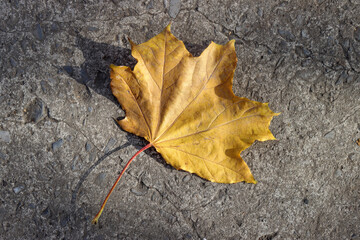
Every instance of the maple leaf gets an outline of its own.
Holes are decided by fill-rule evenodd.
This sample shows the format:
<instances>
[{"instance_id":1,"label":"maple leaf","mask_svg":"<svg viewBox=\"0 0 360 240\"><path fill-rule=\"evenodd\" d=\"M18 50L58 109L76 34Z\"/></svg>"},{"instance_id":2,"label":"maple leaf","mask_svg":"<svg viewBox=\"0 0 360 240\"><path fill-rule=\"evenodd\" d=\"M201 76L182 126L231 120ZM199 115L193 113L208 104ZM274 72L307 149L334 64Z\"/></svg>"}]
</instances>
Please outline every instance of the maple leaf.
<instances>
[{"instance_id":1,"label":"maple leaf","mask_svg":"<svg viewBox=\"0 0 360 240\"><path fill-rule=\"evenodd\" d=\"M181 169L198 175L210 181L224 183L232 183L243 181L256 183L246 163L240 156L240 152L246 149L256 140L262 141L275 139L268 127L273 116L277 115L268 108L268 104L253 101L235 96L232 90L232 82L237 60L233 40L223 46L212 42L199 57L193 57L186 49L183 43L170 33L170 24L164 31L147 42L137 45L131 42L132 54L138 61L133 71L128 67L111 65L111 88L113 93L126 112L126 117L118 122L123 129L142 137L149 141L163 157L167 162L177 169Z\"/></svg>"},{"instance_id":2,"label":"maple leaf","mask_svg":"<svg viewBox=\"0 0 360 240\"><path fill-rule=\"evenodd\" d=\"M138 61L133 71L129 67L111 65L111 88L113 93L126 113L126 117L117 122L124 130L145 138L150 143L142 149L128 162L123 171L137 154L152 145L163 157L165 161L177 169L188 171L208 180L221 183L233 183L243 181L250 183L256 182L247 165L239 154L251 145L255 140L262 141L275 139L269 129L270 122L274 116L279 115L270 110L267 103L262 103L235 96L232 90L232 82L237 60L233 39L223 46L212 42L199 57L193 57L187 50L182 41L178 40L170 31L170 24L161 33L144 43L137 45L130 40L133 57ZM108 197L122 175L122 172L104 202L103 207ZM97 221L96 216L92 222Z\"/></svg>"}]
</instances>

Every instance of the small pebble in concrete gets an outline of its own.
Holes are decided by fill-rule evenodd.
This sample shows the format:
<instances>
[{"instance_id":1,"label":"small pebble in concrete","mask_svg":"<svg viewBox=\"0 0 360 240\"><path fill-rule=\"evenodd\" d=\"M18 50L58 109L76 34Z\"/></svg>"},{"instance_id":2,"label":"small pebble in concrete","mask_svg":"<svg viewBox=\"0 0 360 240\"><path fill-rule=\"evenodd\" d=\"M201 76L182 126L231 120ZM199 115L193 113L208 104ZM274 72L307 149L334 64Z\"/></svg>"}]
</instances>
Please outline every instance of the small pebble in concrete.
<instances>
[{"instance_id":1,"label":"small pebble in concrete","mask_svg":"<svg viewBox=\"0 0 360 240\"><path fill-rule=\"evenodd\" d=\"M144 184L140 183L134 188L133 188L129 191L132 191L130 192L137 196L142 196L147 194L148 190L148 189Z\"/></svg>"},{"instance_id":2,"label":"small pebble in concrete","mask_svg":"<svg viewBox=\"0 0 360 240\"><path fill-rule=\"evenodd\" d=\"M351 153L348 155L348 159L354 161L356 158L356 154L355 153ZM360 144L360 141L359 142ZM360 146L360 145L359 144L359 146ZM360 159L360 158L359 157L359 159Z\"/></svg>"},{"instance_id":3,"label":"small pebble in concrete","mask_svg":"<svg viewBox=\"0 0 360 240\"><path fill-rule=\"evenodd\" d=\"M309 38L309 37L308 33L306 29L303 29L301 32L301 37L304 38Z\"/></svg>"},{"instance_id":4,"label":"small pebble in concrete","mask_svg":"<svg viewBox=\"0 0 360 240\"><path fill-rule=\"evenodd\" d=\"M306 198L304 198L303 201L304 204L308 204L309 202L310 201Z\"/></svg>"},{"instance_id":5,"label":"small pebble in concrete","mask_svg":"<svg viewBox=\"0 0 360 240\"><path fill-rule=\"evenodd\" d=\"M37 24L35 27L34 31L33 32L34 37L39 40L41 41L44 40L44 36L45 37L42 29L40 24Z\"/></svg>"},{"instance_id":6,"label":"small pebble in concrete","mask_svg":"<svg viewBox=\"0 0 360 240\"><path fill-rule=\"evenodd\" d=\"M280 51L283 52L288 52L289 50L289 46L287 42L283 40L281 41L280 42L278 46Z\"/></svg>"},{"instance_id":7,"label":"small pebble in concrete","mask_svg":"<svg viewBox=\"0 0 360 240\"><path fill-rule=\"evenodd\" d=\"M63 68L71 77L73 75L74 71L73 67L71 66L64 66Z\"/></svg>"},{"instance_id":8,"label":"small pebble in concrete","mask_svg":"<svg viewBox=\"0 0 360 240\"><path fill-rule=\"evenodd\" d=\"M295 49L295 53L299 56L303 58L309 57L311 54L311 52L307 49L302 46L296 46Z\"/></svg>"},{"instance_id":9,"label":"small pebble in concrete","mask_svg":"<svg viewBox=\"0 0 360 240\"><path fill-rule=\"evenodd\" d=\"M50 212L49 207L46 207L41 213L42 216L49 216L50 214Z\"/></svg>"},{"instance_id":10,"label":"small pebble in concrete","mask_svg":"<svg viewBox=\"0 0 360 240\"><path fill-rule=\"evenodd\" d=\"M52 150L55 151L61 147L63 143L63 139L60 139L56 141L57 142L52 143Z\"/></svg>"},{"instance_id":11,"label":"small pebble in concrete","mask_svg":"<svg viewBox=\"0 0 360 240\"><path fill-rule=\"evenodd\" d=\"M91 26L88 26L87 29L89 31L93 31L94 32L99 31L99 28Z\"/></svg>"},{"instance_id":12,"label":"small pebble in concrete","mask_svg":"<svg viewBox=\"0 0 360 240\"><path fill-rule=\"evenodd\" d=\"M146 5L146 9L149 9L147 10L152 9L154 8L153 3L153 1L151 1Z\"/></svg>"},{"instance_id":13,"label":"small pebble in concrete","mask_svg":"<svg viewBox=\"0 0 360 240\"><path fill-rule=\"evenodd\" d=\"M105 179L107 174L104 172L99 174L98 174L95 180L94 179L94 183L98 185L99 186L103 186L104 182L105 184Z\"/></svg>"},{"instance_id":14,"label":"small pebble in concrete","mask_svg":"<svg viewBox=\"0 0 360 240\"><path fill-rule=\"evenodd\" d=\"M86 142L85 147L86 151L89 152L92 148L92 144L88 142Z\"/></svg>"},{"instance_id":15,"label":"small pebble in concrete","mask_svg":"<svg viewBox=\"0 0 360 240\"><path fill-rule=\"evenodd\" d=\"M94 161L97 155L94 153L90 153L89 156L89 160L90 162Z\"/></svg>"},{"instance_id":16,"label":"small pebble in concrete","mask_svg":"<svg viewBox=\"0 0 360 240\"><path fill-rule=\"evenodd\" d=\"M326 138L334 138L335 136L335 132L333 131L331 131L327 133L323 136Z\"/></svg>"},{"instance_id":17,"label":"small pebble in concrete","mask_svg":"<svg viewBox=\"0 0 360 240\"><path fill-rule=\"evenodd\" d=\"M305 59L307 60L303 60L301 63L301 66L304 67L310 66L312 63L311 59Z\"/></svg>"},{"instance_id":18,"label":"small pebble in concrete","mask_svg":"<svg viewBox=\"0 0 360 240\"><path fill-rule=\"evenodd\" d=\"M48 93L51 88L48 82L44 80L43 79L40 83L41 88L44 94Z\"/></svg>"},{"instance_id":19,"label":"small pebble in concrete","mask_svg":"<svg viewBox=\"0 0 360 240\"><path fill-rule=\"evenodd\" d=\"M15 59L11 57L10 58L10 63L12 67L16 67L18 65Z\"/></svg>"},{"instance_id":20,"label":"small pebble in concrete","mask_svg":"<svg viewBox=\"0 0 360 240\"><path fill-rule=\"evenodd\" d=\"M25 187L22 185L18 186L13 188L13 192L16 194L20 193Z\"/></svg>"},{"instance_id":21,"label":"small pebble in concrete","mask_svg":"<svg viewBox=\"0 0 360 240\"><path fill-rule=\"evenodd\" d=\"M41 99L37 98L29 104L25 110L26 118L27 122L32 122L36 123L40 121L43 115L44 111L44 104Z\"/></svg>"},{"instance_id":22,"label":"small pebble in concrete","mask_svg":"<svg viewBox=\"0 0 360 240\"><path fill-rule=\"evenodd\" d=\"M74 170L72 171L77 170L77 166L76 168L79 157L79 155L76 155L73 159L71 166L71 170Z\"/></svg>"},{"instance_id":23,"label":"small pebble in concrete","mask_svg":"<svg viewBox=\"0 0 360 240\"><path fill-rule=\"evenodd\" d=\"M178 14L180 10L181 6L181 1L179 0L170 0L169 9L169 15L171 18L175 18Z\"/></svg>"},{"instance_id":24,"label":"small pebble in concrete","mask_svg":"<svg viewBox=\"0 0 360 240\"><path fill-rule=\"evenodd\" d=\"M337 81L336 80L335 85L339 85L343 83L346 83L349 76L346 72L343 72L339 77Z\"/></svg>"},{"instance_id":25,"label":"small pebble in concrete","mask_svg":"<svg viewBox=\"0 0 360 240\"><path fill-rule=\"evenodd\" d=\"M110 138L105 148L104 147L104 152L107 153L108 153L115 144L117 141L115 139L111 138Z\"/></svg>"},{"instance_id":26,"label":"small pebble in concrete","mask_svg":"<svg viewBox=\"0 0 360 240\"><path fill-rule=\"evenodd\" d=\"M191 178L191 176L192 175L188 174L184 177L183 177L182 181L185 183L189 182Z\"/></svg>"},{"instance_id":27,"label":"small pebble in concrete","mask_svg":"<svg viewBox=\"0 0 360 240\"><path fill-rule=\"evenodd\" d=\"M4 161L6 160L8 156L0 151L0 165L6 162Z\"/></svg>"},{"instance_id":28,"label":"small pebble in concrete","mask_svg":"<svg viewBox=\"0 0 360 240\"><path fill-rule=\"evenodd\" d=\"M24 53L26 53L27 47L28 49L28 44L26 39L25 39L21 41L20 44L21 48Z\"/></svg>"},{"instance_id":29,"label":"small pebble in concrete","mask_svg":"<svg viewBox=\"0 0 360 240\"><path fill-rule=\"evenodd\" d=\"M285 39L286 40L290 42L293 42L295 39L295 37L290 31L279 29L278 30L279 35Z\"/></svg>"},{"instance_id":30,"label":"small pebble in concrete","mask_svg":"<svg viewBox=\"0 0 360 240\"><path fill-rule=\"evenodd\" d=\"M49 78L47 79L50 84L56 84L57 81L53 78Z\"/></svg>"},{"instance_id":31,"label":"small pebble in concrete","mask_svg":"<svg viewBox=\"0 0 360 240\"><path fill-rule=\"evenodd\" d=\"M190 233L186 233L184 236L184 239L193 239L193 237Z\"/></svg>"},{"instance_id":32,"label":"small pebble in concrete","mask_svg":"<svg viewBox=\"0 0 360 240\"><path fill-rule=\"evenodd\" d=\"M342 171L340 169L336 169L334 175L336 177L341 177L342 175Z\"/></svg>"},{"instance_id":33,"label":"small pebble in concrete","mask_svg":"<svg viewBox=\"0 0 360 240\"><path fill-rule=\"evenodd\" d=\"M162 200L162 196L157 192L156 191L152 194L151 199L152 201L159 202Z\"/></svg>"},{"instance_id":34,"label":"small pebble in concrete","mask_svg":"<svg viewBox=\"0 0 360 240\"><path fill-rule=\"evenodd\" d=\"M349 76L345 79L344 83L345 83L349 84L350 83L354 80L354 76L352 75L347 75Z\"/></svg>"},{"instance_id":35,"label":"small pebble in concrete","mask_svg":"<svg viewBox=\"0 0 360 240\"><path fill-rule=\"evenodd\" d=\"M60 30L60 26L55 22L53 22L51 26L51 31L56 32L58 32Z\"/></svg>"},{"instance_id":36,"label":"small pebble in concrete","mask_svg":"<svg viewBox=\"0 0 360 240\"><path fill-rule=\"evenodd\" d=\"M0 142L2 142L9 143L11 140L9 131L4 131L0 130Z\"/></svg>"}]
</instances>

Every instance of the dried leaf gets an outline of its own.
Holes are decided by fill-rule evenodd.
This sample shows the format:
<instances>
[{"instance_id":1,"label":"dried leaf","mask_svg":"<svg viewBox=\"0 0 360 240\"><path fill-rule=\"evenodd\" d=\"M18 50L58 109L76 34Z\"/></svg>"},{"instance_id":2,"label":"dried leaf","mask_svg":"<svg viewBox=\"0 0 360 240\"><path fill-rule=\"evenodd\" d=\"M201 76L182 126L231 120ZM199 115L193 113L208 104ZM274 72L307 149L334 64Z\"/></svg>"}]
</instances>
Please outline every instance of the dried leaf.
<instances>
[{"instance_id":1,"label":"dried leaf","mask_svg":"<svg viewBox=\"0 0 360 240\"><path fill-rule=\"evenodd\" d=\"M131 41L132 54L138 61L133 71L128 67L111 65L111 89L126 113L126 117L118 122L123 129L142 137L149 141L163 157L167 162L177 169L181 169L198 175L213 182L226 183L233 183L243 181L251 183L257 183L244 160L240 157L240 153L251 145L255 140L262 141L275 139L268 127L272 118L278 114L271 111L266 103L255 102L248 99L235 96L232 90L232 82L237 61L233 39L224 46L212 42L199 57L193 57L186 49L183 43L170 33L170 24L162 32L145 43L137 45Z\"/></svg>"}]
</instances>

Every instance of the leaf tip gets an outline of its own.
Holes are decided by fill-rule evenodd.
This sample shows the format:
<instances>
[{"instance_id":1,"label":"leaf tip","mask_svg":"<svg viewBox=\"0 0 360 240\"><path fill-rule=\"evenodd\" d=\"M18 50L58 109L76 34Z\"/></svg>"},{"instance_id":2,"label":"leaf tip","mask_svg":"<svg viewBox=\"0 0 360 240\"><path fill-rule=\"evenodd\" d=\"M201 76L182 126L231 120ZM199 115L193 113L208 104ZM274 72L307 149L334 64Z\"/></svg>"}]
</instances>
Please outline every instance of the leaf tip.
<instances>
[{"instance_id":1,"label":"leaf tip","mask_svg":"<svg viewBox=\"0 0 360 240\"><path fill-rule=\"evenodd\" d=\"M167 26L166 26L165 30L171 32L171 26L172 22L171 20Z\"/></svg>"},{"instance_id":2,"label":"leaf tip","mask_svg":"<svg viewBox=\"0 0 360 240\"><path fill-rule=\"evenodd\" d=\"M128 40L131 46L132 49L134 47L138 45L136 44L128 37Z\"/></svg>"},{"instance_id":3,"label":"leaf tip","mask_svg":"<svg viewBox=\"0 0 360 240\"><path fill-rule=\"evenodd\" d=\"M117 66L113 64L110 64L109 68L110 66L110 69L114 71L114 70Z\"/></svg>"},{"instance_id":4,"label":"leaf tip","mask_svg":"<svg viewBox=\"0 0 360 240\"><path fill-rule=\"evenodd\" d=\"M234 46L235 44L235 39L233 39L228 42L228 43Z\"/></svg>"},{"instance_id":5,"label":"leaf tip","mask_svg":"<svg viewBox=\"0 0 360 240\"><path fill-rule=\"evenodd\" d=\"M244 181L247 183L257 184L258 183L252 175L247 179Z\"/></svg>"},{"instance_id":6,"label":"leaf tip","mask_svg":"<svg viewBox=\"0 0 360 240\"><path fill-rule=\"evenodd\" d=\"M248 177L243 180L245 183L249 183L256 184L259 182L256 180L255 179L252 175Z\"/></svg>"}]
</instances>

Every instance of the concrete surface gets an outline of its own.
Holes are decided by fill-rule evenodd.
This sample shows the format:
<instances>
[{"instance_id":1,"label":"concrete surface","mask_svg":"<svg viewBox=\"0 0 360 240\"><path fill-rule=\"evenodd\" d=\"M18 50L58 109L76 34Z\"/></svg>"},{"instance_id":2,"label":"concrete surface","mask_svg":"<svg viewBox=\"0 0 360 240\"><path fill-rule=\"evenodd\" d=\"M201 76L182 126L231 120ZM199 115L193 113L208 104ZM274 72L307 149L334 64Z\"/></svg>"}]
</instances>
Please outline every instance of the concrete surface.
<instances>
[{"instance_id":1,"label":"concrete surface","mask_svg":"<svg viewBox=\"0 0 360 240\"><path fill-rule=\"evenodd\" d=\"M0 2L0 48L1 62L0 77L0 239L290 239L360 239L360 146L355 143L360 136L360 2L355 0L261 1L246 0L238 1L187 1L173 0L119 1L44 0L40 1L10 0ZM237 95L269 103L272 110L283 113L272 121L271 129L278 140L255 144L242 154L259 183L255 185L242 183L229 185L211 183L185 172L177 171L166 165L159 154L151 148L135 160L112 196L97 226L92 226L90 222L125 162L139 149L146 144L144 140L122 131L113 120L124 114L111 94L109 87L109 63L134 66L135 62L130 56L127 36L137 43L144 42L161 31L171 21L174 34L185 42L191 52L197 55L212 41L223 44L232 39L236 39L236 48L239 59L234 81L234 90Z\"/></svg>"}]
</instances>

